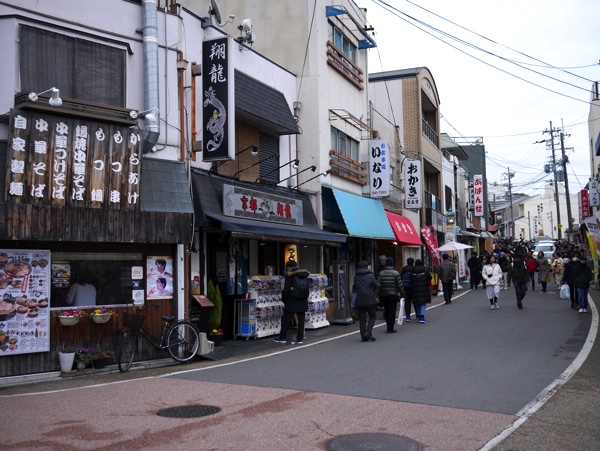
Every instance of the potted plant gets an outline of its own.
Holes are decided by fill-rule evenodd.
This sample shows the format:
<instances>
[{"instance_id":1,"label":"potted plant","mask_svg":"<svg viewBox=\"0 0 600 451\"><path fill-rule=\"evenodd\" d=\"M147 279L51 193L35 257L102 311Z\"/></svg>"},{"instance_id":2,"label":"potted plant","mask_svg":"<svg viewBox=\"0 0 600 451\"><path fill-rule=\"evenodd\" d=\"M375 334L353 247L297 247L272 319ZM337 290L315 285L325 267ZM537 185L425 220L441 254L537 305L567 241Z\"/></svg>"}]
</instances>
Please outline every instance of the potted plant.
<instances>
[{"instance_id":1,"label":"potted plant","mask_svg":"<svg viewBox=\"0 0 600 451\"><path fill-rule=\"evenodd\" d=\"M210 301L213 303L214 307L209 310L207 320L207 324L209 340L213 341L217 347L220 344L223 338L223 329L221 328L222 314L222 300L219 287L212 282L212 279L208 284L207 295Z\"/></svg>"},{"instance_id":2,"label":"potted plant","mask_svg":"<svg viewBox=\"0 0 600 451\"><path fill-rule=\"evenodd\" d=\"M64 346L61 352L60 350L58 354L59 356L59 360L61 372L65 372L65 373L73 371L73 367L75 356L75 351L71 350L67 350Z\"/></svg>"},{"instance_id":3,"label":"potted plant","mask_svg":"<svg viewBox=\"0 0 600 451\"><path fill-rule=\"evenodd\" d=\"M106 307L101 307L92 311L91 315L90 316L93 322L97 324L103 324L109 321L112 316L113 313L111 309L107 309Z\"/></svg>"},{"instance_id":4,"label":"potted plant","mask_svg":"<svg viewBox=\"0 0 600 451\"><path fill-rule=\"evenodd\" d=\"M93 365L95 369L101 369L111 364L115 363L114 355L114 351L103 350L93 351L92 355Z\"/></svg>"},{"instance_id":5,"label":"potted plant","mask_svg":"<svg viewBox=\"0 0 600 451\"><path fill-rule=\"evenodd\" d=\"M83 311L79 309L72 309L68 310L64 310L58 314L58 318L62 326L72 326L76 325L79 321L80 317L83 315Z\"/></svg>"},{"instance_id":6,"label":"potted plant","mask_svg":"<svg viewBox=\"0 0 600 451\"><path fill-rule=\"evenodd\" d=\"M77 348L75 351L75 364L78 371L80 371L86 368L92 364L93 360L92 353L90 348Z\"/></svg>"}]
</instances>

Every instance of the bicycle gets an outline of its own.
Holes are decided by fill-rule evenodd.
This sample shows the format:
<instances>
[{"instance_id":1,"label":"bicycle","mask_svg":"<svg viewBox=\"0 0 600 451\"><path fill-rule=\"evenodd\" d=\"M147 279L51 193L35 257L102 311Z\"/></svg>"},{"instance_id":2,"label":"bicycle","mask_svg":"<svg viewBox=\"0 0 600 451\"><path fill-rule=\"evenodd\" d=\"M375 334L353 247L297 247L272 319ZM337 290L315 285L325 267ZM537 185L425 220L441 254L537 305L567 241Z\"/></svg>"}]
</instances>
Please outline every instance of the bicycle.
<instances>
[{"instance_id":1,"label":"bicycle","mask_svg":"<svg viewBox=\"0 0 600 451\"><path fill-rule=\"evenodd\" d=\"M176 361L184 363L194 358L198 352L200 343L198 330L188 321L184 320L177 321L175 316L161 316L165 323L162 336L155 336L142 327L145 319L142 312L150 308L161 308L157 305L149 304L148 306L137 309L139 313L133 313L125 312L123 317L125 326L128 330L123 334L118 352L118 367L121 372L127 372L131 366L138 346L138 334L156 348L167 352Z\"/></svg>"}]
</instances>

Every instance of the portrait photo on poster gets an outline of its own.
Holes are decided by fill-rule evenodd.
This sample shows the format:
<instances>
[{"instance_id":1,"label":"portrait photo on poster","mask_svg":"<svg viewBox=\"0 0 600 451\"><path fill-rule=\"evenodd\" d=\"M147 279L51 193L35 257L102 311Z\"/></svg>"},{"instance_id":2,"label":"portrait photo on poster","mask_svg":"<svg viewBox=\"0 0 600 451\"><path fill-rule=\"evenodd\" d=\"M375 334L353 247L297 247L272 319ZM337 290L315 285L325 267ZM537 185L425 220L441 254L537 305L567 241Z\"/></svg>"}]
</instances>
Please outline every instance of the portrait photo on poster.
<instances>
[{"instance_id":1,"label":"portrait photo on poster","mask_svg":"<svg viewBox=\"0 0 600 451\"><path fill-rule=\"evenodd\" d=\"M173 258L170 256L147 256L147 274L148 278L153 277L173 277Z\"/></svg>"},{"instance_id":2,"label":"portrait photo on poster","mask_svg":"<svg viewBox=\"0 0 600 451\"><path fill-rule=\"evenodd\" d=\"M173 295L173 291L172 278L165 277L159 276L148 277L147 292L147 299L172 299Z\"/></svg>"}]
</instances>

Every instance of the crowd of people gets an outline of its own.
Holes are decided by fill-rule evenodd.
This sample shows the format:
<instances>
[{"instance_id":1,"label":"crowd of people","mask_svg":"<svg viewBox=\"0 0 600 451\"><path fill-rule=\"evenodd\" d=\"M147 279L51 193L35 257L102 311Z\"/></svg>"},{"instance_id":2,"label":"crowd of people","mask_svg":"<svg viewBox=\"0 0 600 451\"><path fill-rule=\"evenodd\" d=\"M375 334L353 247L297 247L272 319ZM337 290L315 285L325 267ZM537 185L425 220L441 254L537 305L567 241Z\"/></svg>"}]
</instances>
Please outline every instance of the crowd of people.
<instances>
[{"instance_id":1,"label":"crowd of people","mask_svg":"<svg viewBox=\"0 0 600 451\"><path fill-rule=\"evenodd\" d=\"M535 242L501 240L496 243L492 252L485 251L479 255L473 252L467 262L471 289L478 289L480 283L485 290L492 309L499 309L498 300L501 290L507 290L512 284L515 290L517 305L519 309L523 309L523 299L529 289L536 292L536 281L538 293L548 293L548 283L554 281L560 289L563 285L567 285L571 304L571 308L576 310L580 313L587 313L588 305L587 299L589 286L593 279L593 272L594 262L588 250L584 247L561 240L552 242L556 250L550 259L542 252L534 253Z\"/></svg>"}]
</instances>

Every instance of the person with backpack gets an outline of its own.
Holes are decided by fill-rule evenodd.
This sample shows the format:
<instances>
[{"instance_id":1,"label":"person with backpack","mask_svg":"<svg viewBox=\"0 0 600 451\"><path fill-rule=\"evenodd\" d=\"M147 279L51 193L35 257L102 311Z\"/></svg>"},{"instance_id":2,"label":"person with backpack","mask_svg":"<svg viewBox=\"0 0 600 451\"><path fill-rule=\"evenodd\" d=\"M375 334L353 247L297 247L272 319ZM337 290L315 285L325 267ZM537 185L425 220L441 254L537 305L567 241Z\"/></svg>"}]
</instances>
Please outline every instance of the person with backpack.
<instances>
[{"instance_id":1,"label":"person with backpack","mask_svg":"<svg viewBox=\"0 0 600 451\"><path fill-rule=\"evenodd\" d=\"M377 276L377 280L380 284L379 294L380 302L384 309L384 318L386 322L387 329L387 333L395 333L394 325L396 321L396 310L399 299L398 293L402 298L406 298L400 273L394 269L394 259L387 256L385 269L381 270Z\"/></svg>"},{"instance_id":2,"label":"person with backpack","mask_svg":"<svg viewBox=\"0 0 600 451\"><path fill-rule=\"evenodd\" d=\"M477 289L481 279L481 271L483 266L481 260L477 256L474 251L471 256L467 262L467 265L469 269L470 275L470 289Z\"/></svg>"},{"instance_id":3,"label":"person with backpack","mask_svg":"<svg viewBox=\"0 0 600 451\"><path fill-rule=\"evenodd\" d=\"M375 323L376 315L377 296L380 285L372 271L370 270L366 261L361 261L357 263L357 268L352 291L356 293L355 307L358 311L360 332L362 342L372 341L376 341L372 334L372 331Z\"/></svg>"},{"instance_id":4,"label":"person with backpack","mask_svg":"<svg viewBox=\"0 0 600 451\"><path fill-rule=\"evenodd\" d=\"M294 315L297 315L297 329L296 340L291 342L292 345L298 344L299 345L303 344L304 334L304 325L305 315L308 309L308 298L310 292L308 282L308 277L310 274L308 270L299 268L298 263L290 259L286 265L286 271L284 287L282 295L282 300L284 303L284 313L282 319L280 333L273 341L277 343L283 344L287 343L287 332Z\"/></svg>"},{"instance_id":5,"label":"person with backpack","mask_svg":"<svg viewBox=\"0 0 600 451\"><path fill-rule=\"evenodd\" d=\"M509 269L509 273L511 277L515 291L518 309L523 309L522 301L526 294L529 280L529 274L522 257L522 254L517 252L514 257L514 263Z\"/></svg>"},{"instance_id":6,"label":"person with backpack","mask_svg":"<svg viewBox=\"0 0 600 451\"><path fill-rule=\"evenodd\" d=\"M414 271L414 258L407 258L407 265L404 266L401 271L402 282L405 294L405 303L404 307L405 321L410 322L411 312L411 304L413 303L412 294L412 287L411 278ZM417 308L415 303L415 314L417 314Z\"/></svg>"}]
</instances>

